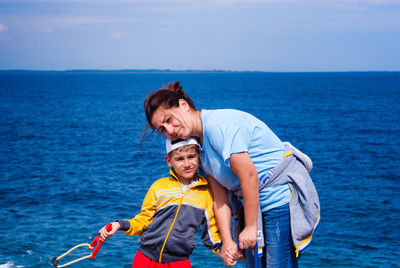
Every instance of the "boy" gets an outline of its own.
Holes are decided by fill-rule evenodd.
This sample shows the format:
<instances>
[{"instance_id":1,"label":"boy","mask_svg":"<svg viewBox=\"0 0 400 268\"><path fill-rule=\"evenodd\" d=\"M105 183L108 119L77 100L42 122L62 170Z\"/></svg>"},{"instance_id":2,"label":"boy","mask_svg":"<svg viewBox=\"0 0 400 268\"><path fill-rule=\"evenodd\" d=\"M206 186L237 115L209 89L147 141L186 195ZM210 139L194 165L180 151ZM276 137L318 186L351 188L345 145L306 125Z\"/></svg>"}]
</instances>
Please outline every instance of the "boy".
<instances>
[{"instance_id":1,"label":"boy","mask_svg":"<svg viewBox=\"0 0 400 268\"><path fill-rule=\"evenodd\" d=\"M170 172L171 176L157 180L150 188L143 201L141 212L132 219L128 220L119 220L112 223L112 229L109 233L103 227L99 232L103 241L120 229L129 235L141 235L139 241L140 247L134 259L132 267L167 267L172 268L179 267L191 267L189 257L195 246L195 235L201 224L202 226L201 240L206 247L217 253L222 245L213 211L213 200L211 192L208 187L206 179L196 172L199 166L200 158L200 146L196 138L191 137L186 140L174 139L167 139L166 144L167 154L166 158L167 164L171 167Z\"/></svg>"}]
</instances>

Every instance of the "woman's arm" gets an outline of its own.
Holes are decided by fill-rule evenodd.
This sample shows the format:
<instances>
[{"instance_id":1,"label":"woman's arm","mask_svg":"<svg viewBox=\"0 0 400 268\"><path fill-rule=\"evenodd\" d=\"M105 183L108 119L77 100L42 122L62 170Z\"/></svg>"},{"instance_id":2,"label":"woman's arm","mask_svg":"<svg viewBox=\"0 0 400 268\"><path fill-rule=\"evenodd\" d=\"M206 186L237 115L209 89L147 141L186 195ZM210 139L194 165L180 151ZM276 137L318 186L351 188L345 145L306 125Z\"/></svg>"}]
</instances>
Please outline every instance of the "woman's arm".
<instances>
[{"instance_id":1,"label":"woman's arm","mask_svg":"<svg viewBox=\"0 0 400 268\"><path fill-rule=\"evenodd\" d=\"M221 185L212 177L208 175L207 180L211 190L213 194L213 207L215 216L221 237L222 241L222 245L221 252L220 256L224 262L228 266L232 266L237 263L236 259L241 257L241 253L237 249L237 245L233 240L231 234L231 209L228 198L227 190Z\"/></svg>"},{"instance_id":2,"label":"woman's arm","mask_svg":"<svg viewBox=\"0 0 400 268\"><path fill-rule=\"evenodd\" d=\"M257 172L256 168L250 157L246 151L241 153L235 153L231 154L230 159L230 166L232 170L236 175L240 181L244 204L245 224L244 230L240 233L239 238L239 245L241 249L254 248L256 243L257 235L257 221L259 202L259 192Z\"/></svg>"}]
</instances>

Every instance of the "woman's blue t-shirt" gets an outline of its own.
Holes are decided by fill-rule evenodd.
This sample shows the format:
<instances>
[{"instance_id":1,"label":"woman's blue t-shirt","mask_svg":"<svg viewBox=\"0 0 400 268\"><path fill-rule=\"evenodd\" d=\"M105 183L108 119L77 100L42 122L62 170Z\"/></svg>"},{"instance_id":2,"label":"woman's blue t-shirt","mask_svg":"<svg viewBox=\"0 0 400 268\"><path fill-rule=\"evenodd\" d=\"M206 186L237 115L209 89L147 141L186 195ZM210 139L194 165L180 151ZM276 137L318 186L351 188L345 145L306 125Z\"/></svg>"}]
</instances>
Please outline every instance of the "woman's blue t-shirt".
<instances>
[{"instance_id":1,"label":"woman's blue t-shirt","mask_svg":"<svg viewBox=\"0 0 400 268\"><path fill-rule=\"evenodd\" d=\"M201 169L208 175L212 176L216 179L226 188L230 190L239 186L240 181L230 168L229 156L234 153L247 152L256 167L259 179L268 174L281 160L284 154L284 145L280 140L269 128L265 123L250 114L241 111L230 109L222 109L218 110L201 110L201 117L203 132L203 143L201 153ZM281 185L273 187L267 188L260 191L260 206L262 211L266 211L272 208L288 203L291 193L288 185Z\"/></svg>"}]
</instances>

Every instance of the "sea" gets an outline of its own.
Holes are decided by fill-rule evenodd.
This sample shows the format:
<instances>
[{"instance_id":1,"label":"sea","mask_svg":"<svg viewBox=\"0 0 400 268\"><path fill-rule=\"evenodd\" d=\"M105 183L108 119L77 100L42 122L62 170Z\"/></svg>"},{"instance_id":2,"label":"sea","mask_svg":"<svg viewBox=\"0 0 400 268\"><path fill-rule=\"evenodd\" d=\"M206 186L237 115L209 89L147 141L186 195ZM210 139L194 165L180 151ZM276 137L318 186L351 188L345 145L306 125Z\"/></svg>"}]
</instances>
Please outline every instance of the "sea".
<instances>
[{"instance_id":1,"label":"sea","mask_svg":"<svg viewBox=\"0 0 400 268\"><path fill-rule=\"evenodd\" d=\"M111 220L133 218L140 210L142 201L148 189L155 180L168 175L168 167L165 161L164 137L146 129L143 102L148 93L174 81L180 81L183 88L194 101L197 109L211 109L232 108L248 112L265 122L282 141L288 141L313 159L314 168L310 173L318 192L321 205L321 221L308 250L302 254L299 263L299 267L400 267L400 72L320 72L298 73L151 70L147 71L123 70L119 71L87 70L70 71L0 71L0 268L53 267L51 259L82 243L89 243L98 235L97 231ZM130 267L139 246L137 236L128 236L121 232L105 241L94 260L85 259L68 267ZM193 267L225 267L219 257L203 246L198 235L196 248L190 258ZM60 259L60 265L91 253L85 246ZM240 260L235 267L246 267Z\"/></svg>"}]
</instances>

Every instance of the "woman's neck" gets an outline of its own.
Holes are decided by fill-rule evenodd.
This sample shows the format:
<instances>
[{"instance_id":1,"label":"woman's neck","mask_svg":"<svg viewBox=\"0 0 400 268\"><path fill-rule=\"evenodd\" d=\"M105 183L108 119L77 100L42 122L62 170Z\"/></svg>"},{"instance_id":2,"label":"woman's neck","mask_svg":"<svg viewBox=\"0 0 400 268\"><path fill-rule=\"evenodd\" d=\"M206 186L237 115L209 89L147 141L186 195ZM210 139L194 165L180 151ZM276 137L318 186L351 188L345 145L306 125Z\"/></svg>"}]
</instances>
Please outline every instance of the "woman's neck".
<instances>
[{"instance_id":1,"label":"woman's neck","mask_svg":"<svg viewBox=\"0 0 400 268\"><path fill-rule=\"evenodd\" d=\"M203 135L202 128L201 115L201 111L199 110L195 110L193 114L193 125L192 136L194 136L200 138L202 144Z\"/></svg>"}]
</instances>

